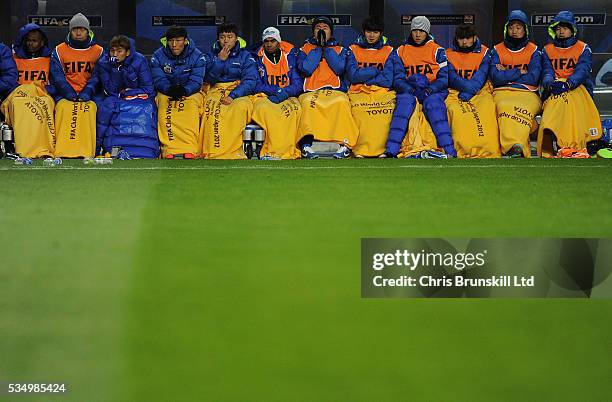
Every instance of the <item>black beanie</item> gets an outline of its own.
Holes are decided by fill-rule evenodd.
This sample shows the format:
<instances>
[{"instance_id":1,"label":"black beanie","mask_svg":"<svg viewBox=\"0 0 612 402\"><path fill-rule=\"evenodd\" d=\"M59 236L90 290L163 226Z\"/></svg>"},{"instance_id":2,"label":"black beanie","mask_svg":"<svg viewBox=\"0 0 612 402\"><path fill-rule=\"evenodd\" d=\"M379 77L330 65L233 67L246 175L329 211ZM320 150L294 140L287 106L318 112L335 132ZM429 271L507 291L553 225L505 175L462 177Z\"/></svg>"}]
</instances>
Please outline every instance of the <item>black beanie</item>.
<instances>
[{"instance_id":1,"label":"black beanie","mask_svg":"<svg viewBox=\"0 0 612 402\"><path fill-rule=\"evenodd\" d=\"M315 18L312 23L312 29L314 33L314 31L315 26L319 23L323 23L327 24L330 28L330 30L333 34L334 25L331 19L325 16L320 16L316 18Z\"/></svg>"}]
</instances>

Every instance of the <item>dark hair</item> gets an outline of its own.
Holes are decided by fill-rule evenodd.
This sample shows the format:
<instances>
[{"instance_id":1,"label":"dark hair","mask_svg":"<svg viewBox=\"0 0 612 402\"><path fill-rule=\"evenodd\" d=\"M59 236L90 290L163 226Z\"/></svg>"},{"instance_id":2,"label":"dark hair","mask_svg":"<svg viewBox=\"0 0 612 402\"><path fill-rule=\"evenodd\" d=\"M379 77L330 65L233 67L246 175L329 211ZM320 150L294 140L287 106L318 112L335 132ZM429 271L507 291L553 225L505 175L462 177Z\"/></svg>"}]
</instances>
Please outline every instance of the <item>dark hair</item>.
<instances>
[{"instance_id":1,"label":"dark hair","mask_svg":"<svg viewBox=\"0 0 612 402\"><path fill-rule=\"evenodd\" d=\"M379 17L375 16L370 16L363 21L362 26L362 31L377 31L382 33L384 30L384 22Z\"/></svg>"},{"instance_id":2,"label":"dark hair","mask_svg":"<svg viewBox=\"0 0 612 402\"><path fill-rule=\"evenodd\" d=\"M237 24L230 22L222 24L217 27L217 38L219 37L221 33L233 33L237 36L239 35L238 31L238 27Z\"/></svg>"},{"instance_id":3,"label":"dark hair","mask_svg":"<svg viewBox=\"0 0 612 402\"><path fill-rule=\"evenodd\" d=\"M474 25L470 24L464 24L457 26L457 27L455 31L455 39L463 39L470 38L474 36L476 36L476 30Z\"/></svg>"},{"instance_id":4,"label":"dark hair","mask_svg":"<svg viewBox=\"0 0 612 402\"><path fill-rule=\"evenodd\" d=\"M109 49L120 47L126 50L130 50L131 47L130 42L128 37L124 35L117 35L112 38L109 43Z\"/></svg>"},{"instance_id":5,"label":"dark hair","mask_svg":"<svg viewBox=\"0 0 612 402\"><path fill-rule=\"evenodd\" d=\"M182 37L187 38L188 34L186 28L179 26L173 25L168 28L165 35L167 41L168 40L175 38Z\"/></svg>"}]
</instances>

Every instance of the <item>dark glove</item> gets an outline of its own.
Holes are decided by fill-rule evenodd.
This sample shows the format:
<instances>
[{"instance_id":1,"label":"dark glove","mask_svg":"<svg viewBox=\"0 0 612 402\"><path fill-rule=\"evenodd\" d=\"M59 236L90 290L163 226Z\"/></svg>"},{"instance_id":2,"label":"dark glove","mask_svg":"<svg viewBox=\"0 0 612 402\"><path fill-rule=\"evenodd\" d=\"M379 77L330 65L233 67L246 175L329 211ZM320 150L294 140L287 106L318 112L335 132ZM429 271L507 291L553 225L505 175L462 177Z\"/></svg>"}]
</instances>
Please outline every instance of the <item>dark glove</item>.
<instances>
[{"instance_id":1,"label":"dark glove","mask_svg":"<svg viewBox=\"0 0 612 402\"><path fill-rule=\"evenodd\" d=\"M187 94L185 87L181 86L173 86L168 90L167 95L172 99L179 99L186 96Z\"/></svg>"},{"instance_id":2,"label":"dark glove","mask_svg":"<svg viewBox=\"0 0 612 402\"><path fill-rule=\"evenodd\" d=\"M568 82L558 81L553 81L549 86L549 90L552 94L557 95L559 95L570 90L571 88L570 84Z\"/></svg>"},{"instance_id":3,"label":"dark glove","mask_svg":"<svg viewBox=\"0 0 612 402\"><path fill-rule=\"evenodd\" d=\"M430 94L431 96L431 91L428 89L417 89L414 94L422 105L424 101Z\"/></svg>"},{"instance_id":4,"label":"dark glove","mask_svg":"<svg viewBox=\"0 0 612 402\"><path fill-rule=\"evenodd\" d=\"M317 33L317 44L322 47L325 47L326 43L326 35L324 31L323 30L319 30Z\"/></svg>"},{"instance_id":5,"label":"dark glove","mask_svg":"<svg viewBox=\"0 0 612 402\"><path fill-rule=\"evenodd\" d=\"M466 102L470 101L474 94L466 92L460 92L458 97L459 97L460 100Z\"/></svg>"},{"instance_id":6,"label":"dark glove","mask_svg":"<svg viewBox=\"0 0 612 402\"><path fill-rule=\"evenodd\" d=\"M91 100L91 96L88 92L84 91L83 91L79 94L78 99L80 101L86 102Z\"/></svg>"},{"instance_id":7,"label":"dark glove","mask_svg":"<svg viewBox=\"0 0 612 402\"><path fill-rule=\"evenodd\" d=\"M270 95L268 98L270 101L276 104L280 103L284 101L289 98L289 96L286 91L281 90L280 88L279 91L273 95Z\"/></svg>"}]
</instances>

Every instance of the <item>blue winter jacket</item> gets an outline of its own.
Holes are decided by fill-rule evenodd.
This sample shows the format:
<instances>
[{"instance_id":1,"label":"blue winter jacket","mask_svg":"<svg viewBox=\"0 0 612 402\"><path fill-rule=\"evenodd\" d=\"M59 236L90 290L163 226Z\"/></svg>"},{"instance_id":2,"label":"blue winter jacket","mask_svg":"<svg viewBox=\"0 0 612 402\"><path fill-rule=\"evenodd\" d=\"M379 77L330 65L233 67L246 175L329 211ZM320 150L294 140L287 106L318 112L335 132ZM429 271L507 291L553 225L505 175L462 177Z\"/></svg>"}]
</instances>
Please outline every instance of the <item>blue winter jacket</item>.
<instances>
[{"instance_id":1,"label":"blue winter jacket","mask_svg":"<svg viewBox=\"0 0 612 402\"><path fill-rule=\"evenodd\" d=\"M189 96L199 91L202 87L206 70L206 57L201 51L196 48L195 43L192 38L188 38L183 52L175 57L167 46L167 42L165 37L160 39L163 46L156 50L151 59L151 72L155 89L166 95L172 86L183 86L186 90L186 96Z\"/></svg>"},{"instance_id":2,"label":"blue winter jacket","mask_svg":"<svg viewBox=\"0 0 612 402\"><path fill-rule=\"evenodd\" d=\"M105 96L124 97L131 97L141 95L146 95L152 98L155 94L151 72L146 59L142 54L136 51L134 40L130 38L130 53L120 65L107 54L96 64L94 71L97 74L102 86Z\"/></svg>"},{"instance_id":3,"label":"blue winter jacket","mask_svg":"<svg viewBox=\"0 0 612 402\"><path fill-rule=\"evenodd\" d=\"M555 18L553 22L548 28L549 34L555 47L562 48L567 48L576 45L578 29L576 25L573 13L569 11L561 11ZM580 85L584 85L588 92L593 96L593 84L591 76L592 68L592 52L589 46L585 45L572 74L567 80L572 89ZM543 56L542 86L545 88L550 84L555 81L555 72L549 57L544 49ZM573 30L573 36L564 40L556 39L555 28L559 23L566 23L571 25Z\"/></svg>"},{"instance_id":4,"label":"blue winter jacket","mask_svg":"<svg viewBox=\"0 0 612 402\"><path fill-rule=\"evenodd\" d=\"M56 48L51 52L50 73L50 83L53 87L56 94L55 100L64 99L74 99L78 97L82 97L87 100L93 98L99 91L99 81L97 76L93 73L83 90L78 94L67 81L63 67L61 63ZM93 31L89 30L89 39L82 43L78 43L71 38L69 33L64 42L73 48L86 49L96 44ZM104 57L104 52L98 60L98 61Z\"/></svg>"},{"instance_id":5,"label":"blue winter jacket","mask_svg":"<svg viewBox=\"0 0 612 402\"><path fill-rule=\"evenodd\" d=\"M37 57L51 57L51 50L48 44L48 38L46 34L39 25L32 23L28 23L20 28L16 39L12 47L12 49L15 54L17 58L26 59ZM24 41L26 36L33 31L38 31L41 33L43 40L43 47L37 53L33 55L26 52L26 47Z\"/></svg>"},{"instance_id":6,"label":"blue winter jacket","mask_svg":"<svg viewBox=\"0 0 612 402\"><path fill-rule=\"evenodd\" d=\"M331 47L336 46L342 46L333 38L327 41L324 49L318 46L317 43L316 39L311 37L304 42L317 46L307 54L300 49L298 52L298 63L297 61L298 70L303 78L310 77L319 66L322 58L324 56L330 69L340 78L340 87L336 89L343 92L348 92L348 85L344 76L346 71L347 63L348 50L343 47L339 54Z\"/></svg>"},{"instance_id":7,"label":"blue winter jacket","mask_svg":"<svg viewBox=\"0 0 612 402\"><path fill-rule=\"evenodd\" d=\"M526 89L522 84L537 87L539 85L542 68L542 52L538 49L532 55L527 70L527 74L521 74L520 68L514 68L503 70L498 70L497 65L501 64L499 55L494 48L491 51L491 58L489 70L489 75L494 87L500 87L507 86L520 89ZM512 51L519 51L527 46L530 40L530 36L528 24L529 21L526 14L520 10L513 10L509 15L504 26L504 39L503 46ZM507 27L513 21L521 21L525 26L526 35L521 41L515 42L511 39L507 33Z\"/></svg>"},{"instance_id":8,"label":"blue winter jacket","mask_svg":"<svg viewBox=\"0 0 612 402\"><path fill-rule=\"evenodd\" d=\"M303 80L297 70L296 64L297 62L297 51L293 48L288 52L283 51L286 55L288 63L289 71L288 75L289 83L286 87L282 88L277 85L270 85L268 81L267 72L263 60L265 53L258 57L258 67L260 79L256 83L255 93L265 93L273 103L279 103L291 97L296 97L303 92ZM261 49L257 49L256 54L259 54Z\"/></svg>"},{"instance_id":9,"label":"blue winter jacket","mask_svg":"<svg viewBox=\"0 0 612 402\"><path fill-rule=\"evenodd\" d=\"M449 87L458 90L460 99L467 101L482 89L488 78L489 69L491 60L490 52L487 50L476 72L468 79L461 77L453 66L449 64L448 74L449 80ZM479 38L477 38L472 53L476 53L478 54L483 52L482 44ZM451 47L455 51L460 52L460 48L455 40Z\"/></svg>"},{"instance_id":10,"label":"blue winter jacket","mask_svg":"<svg viewBox=\"0 0 612 402\"><path fill-rule=\"evenodd\" d=\"M239 80L240 84L230 92L229 96L233 99L253 94L255 93L256 85L260 78L258 71L257 62L252 54L246 49L243 41L239 40L231 51L229 57L224 61L218 58L219 52L223 49L218 40L213 44L209 56L209 60L207 68L206 81L212 85L219 83L224 83L233 82Z\"/></svg>"},{"instance_id":11,"label":"blue winter jacket","mask_svg":"<svg viewBox=\"0 0 612 402\"><path fill-rule=\"evenodd\" d=\"M12 53L10 48L2 43L0 43L0 98L2 99L8 96L13 89L17 86L18 73L16 64L13 58Z\"/></svg>"},{"instance_id":12,"label":"blue winter jacket","mask_svg":"<svg viewBox=\"0 0 612 402\"><path fill-rule=\"evenodd\" d=\"M406 70L396 48L392 53L394 74L393 85L394 89L399 93L405 93L414 94L420 91L428 90L430 94L440 93L445 96L447 95L448 83L448 70L446 54L444 49L440 47L436 53L436 62L440 67L435 80L429 83L425 75L419 74L414 74L408 77L406 75ZM419 46L414 41L410 35L402 44L405 45ZM420 45L421 46L435 39L430 35L428 39Z\"/></svg>"},{"instance_id":13,"label":"blue winter jacket","mask_svg":"<svg viewBox=\"0 0 612 402\"><path fill-rule=\"evenodd\" d=\"M388 57L381 69L374 66L369 66L359 67L355 56L349 47L347 58L347 77L350 84L358 84L375 85L386 88L391 88L393 84L393 71L394 65L392 56L393 52ZM353 44L362 48L380 50L382 47L387 45L387 38L383 36L374 44L369 44L365 38L361 34Z\"/></svg>"}]
</instances>

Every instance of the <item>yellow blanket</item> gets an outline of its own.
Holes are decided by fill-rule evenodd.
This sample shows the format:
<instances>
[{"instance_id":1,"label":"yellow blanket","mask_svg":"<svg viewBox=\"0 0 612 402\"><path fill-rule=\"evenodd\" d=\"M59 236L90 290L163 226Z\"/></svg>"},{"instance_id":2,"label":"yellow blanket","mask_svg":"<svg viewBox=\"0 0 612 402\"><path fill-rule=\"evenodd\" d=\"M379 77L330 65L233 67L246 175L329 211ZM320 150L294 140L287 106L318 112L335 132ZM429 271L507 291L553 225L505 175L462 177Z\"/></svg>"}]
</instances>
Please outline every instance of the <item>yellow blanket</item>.
<instances>
[{"instance_id":1,"label":"yellow blanket","mask_svg":"<svg viewBox=\"0 0 612 402\"><path fill-rule=\"evenodd\" d=\"M95 152L96 138L96 117L97 109L96 105L93 101L83 102L75 102L63 99L57 103L55 110L56 132L56 139L55 156L71 158L84 157L93 157Z\"/></svg>"},{"instance_id":2,"label":"yellow blanket","mask_svg":"<svg viewBox=\"0 0 612 402\"><path fill-rule=\"evenodd\" d=\"M448 97L445 101L453 139L458 158L501 158L500 146L495 104L489 88L486 84L470 101L466 102L459 99L457 90L450 89Z\"/></svg>"},{"instance_id":3,"label":"yellow blanket","mask_svg":"<svg viewBox=\"0 0 612 402\"><path fill-rule=\"evenodd\" d=\"M251 97L254 105L253 110L252 120L259 125L265 130L265 140L260 155L274 158L289 159L295 159L300 157L300 153L297 147L298 137L298 128L301 115L301 107L297 98L292 97L278 104L270 102L264 94L259 94Z\"/></svg>"},{"instance_id":4,"label":"yellow blanket","mask_svg":"<svg viewBox=\"0 0 612 402\"><path fill-rule=\"evenodd\" d=\"M47 93L42 83L37 81L31 84L22 85L16 88L3 103L1 107L7 123L13 127L14 132L16 152L24 157L35 158L46 156L53 156L55 152L55 135L54 112L55 104L53 100Z\"/></svg>"},{"instance_id":5,"label":"yellow blanket","mask_svg":"<svg viewBox=\"0 0 612 402\"><path fill-rule=\"evenodd\" d=\"M358 128L358 135L357 142L353 149L354 154L370 157L379 156L385 152L387 138L395 104L395 92L388 89L376 86L371 86L363 85L359 91L355 92L349 92L352 116Z\"/></svg>"},{"instance_id":6,"label":"yellow blanket","mask_svg":"<svg viewBox=\"0 0 612 402\"><path fill-rule=\"evenodd\" d=\"M246 125L250 123L253 110L253 104L248 96L238 98L233 100L230 105L223 105L220 100L228 95L240 82L236 81L231 83L218 83L208 89L205 104L205 112L200 129L202 140L202 153L205 158L214 159L246 159L243 149L243 132Z\"/></svg>"},{"instance_id":7,"label":"yellow blanket","mask_svg":"<svg viewBox=\"0 0 612 402\"><path fill-rule=\"evenodd\" d=\"M436 137L432 129L423 112L421 104L417 102L414 110L409 122L408 129L401 146L398 158L403 158L415 155L426 150L437 150L443 152L442 149L438 149Z\"/></svg>"},{"instance_id":8,"label":"yellow blanket","mask_svg":"<svg viewBox=\"0 0 612 402\"><path fill-rule=\"evenodd\" d=\"M507 153L514 144L518 144L522 146L523 150L523 155L527 158L531 157L529 135L537 129L538 125L535 116L540 113L542 104L538 94L530 91L512 88L499 88L494 90L493 95L496 106L498 126L499 126L501 151L503 154Z\"/></svg>"},{"instance_id":9,"label":"yellow blanket","mask_svg":"<svg viewBox=\"0 0 612 402\"><path fill-rule=\"evenodd\" d=\"M575 89L556 96L552 94L544 103L541 123L539 128L537 145L538 155L546 157L552 156L552 149L544 144L552 142L550 137L556 137L558 148L566 148L584 149L588 141L599 139L603 133L599 112L585 87L581 85Z\"/></svg>"},{"instance_id":10,"label":"yellow blanket","mask_svg":"<svg viewBox=\"0 0 612 402\"><path fill-rule=\"evenodd\" d=\"M158 107L158 135L160 140L162 156L190 153L197 156L200 152L200 137L199 133L200 121L203 111L203 98L202 93L198 92L179 101L173 101L166 95L159 93L156 98L156 102Z\"/></svg>"},{"instance_id":11,"label":"yellow blanket","mask_svg":"<svg viewBox=\"0 0 612 402\"><path fill-rule=\"evenodd\" d=\"M302 116L300 122L298 133L300 139L307 135L313 135L317 141L328 142L334 142L339 144L343 144L351 148L357 143L358 128L351 114L351 106L347 94L336 90L322 89L300 95L299 100L302 107Z\"/></svg>"}]
</instances>

